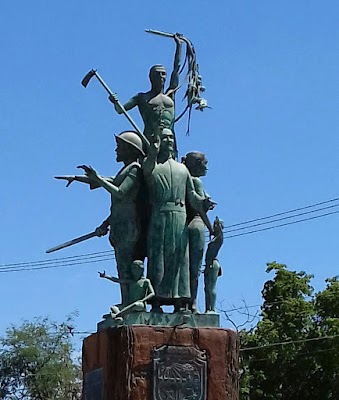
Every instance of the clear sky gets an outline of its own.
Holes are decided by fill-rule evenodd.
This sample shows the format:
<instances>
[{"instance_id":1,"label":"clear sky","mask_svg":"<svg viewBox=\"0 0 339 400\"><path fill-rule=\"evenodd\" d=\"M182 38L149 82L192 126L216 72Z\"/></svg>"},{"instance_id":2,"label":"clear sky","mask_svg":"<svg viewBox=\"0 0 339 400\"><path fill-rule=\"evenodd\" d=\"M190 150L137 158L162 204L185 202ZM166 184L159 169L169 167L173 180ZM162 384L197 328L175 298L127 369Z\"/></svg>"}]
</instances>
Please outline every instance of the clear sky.
<instances>
[{"instance_id":1,"label":"clear sky","mask_svg":"<svg viewBox=\"0 0 339 400\"><path fill-rule=\"evenodd\" d=\"M211 216L218 215L228 225L339 197L338 152L339 102L338 1L274 1L270 0L250 1L139 1L119 2L103 0L95 4L91 1L3 0L0 6L0 163L2 183L0 198L0 265L74 256L110 250L107 238L96 238L50 255L45 254L45 249L91 231L107 217L109 210L109 195L102 190L90 192L86 186L75 183L66 189L63 182L54 180L54 175L78 173L77 164L90 164L103 175L114 175L120 167L115 160L113 135L129 128L127 120L115 113L102 87L94 79L85 90L79 82L91 68L96 68L122 101L149 88L148 71L151 64L162 63L171 71L174 41L143 33L146 28L182 33L194 42L208 101L213 110L193 111L190 136L185 136L186 119L176 127L180 156L193 149L205 152L209 160L209 173L203 180L206 190L218 204ZM338 213L323 218L225 240L220 256L224 275L218 280L218 296L224 307L260 304L262 285L269 276L265 273L266 263L274 260L315 275L313 283L317 291L323 289L325 278L339 274L338 241ZM9 324L40 315L49 315L61 321L66 314L78 309L77 330L94 331L102 315L119 299L117 285L98 278L97 271L105 269L107 273L116 274L114 261L107 261L45 270L0 273L1 312L0 335ZM182 91L177 97L179 109L184 106ZM199 301L200 309L204 306L201 280ZM142 127L138 112L134 109L131 114ZM234 313L233 318L238 321L242 318Z\"/></svg>"}]
</instances>

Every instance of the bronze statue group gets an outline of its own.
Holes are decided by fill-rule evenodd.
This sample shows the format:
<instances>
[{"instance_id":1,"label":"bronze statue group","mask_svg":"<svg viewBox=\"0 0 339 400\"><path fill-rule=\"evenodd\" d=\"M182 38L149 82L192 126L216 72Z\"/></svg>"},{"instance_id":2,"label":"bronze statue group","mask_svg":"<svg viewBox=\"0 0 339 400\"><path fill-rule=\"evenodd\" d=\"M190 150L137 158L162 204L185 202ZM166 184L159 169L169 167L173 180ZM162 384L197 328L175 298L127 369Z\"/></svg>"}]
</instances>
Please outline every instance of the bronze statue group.
<instances>
[{"instance_id":1,"label":"bronze statue group","mask_svg":"<svg viewBox=\"0 0 339 400\"><path fill-rule=\"evenodd\" d=\"M202 88L195 61L194 49L189 40L178 34L165 34L174 38L176 46L173 69L168 88L165 92L166 69L161 65L151 67L149 75L152 89L144 93L138 93L123 105L119 101L116 94L110 91L95 70L90 71L91 76L96 75L107 91L116 111L129 117L127 111L134 107L138 107L144 124L143 134L139 129L123 132L115 136L116 144L116 161L124 164L115 177L102 177L91 167L84 165L79 166L86 174L75 176L58 176L57 179L65 179L69 184L76 181L88 184L91 189L102 187L111 194L111 206L110 215L95 231L95 236L103 236L109 233L109 240L114 249L117 268L118 278L106 275L105 271L98 274L103 278L119 283L121 290L121 304L111 307L111 317L122 318L127 313L145 310L146 303L152 304L151 312L162 312L162 305L174 305L174 312L186 311L197 312L196 301L199 275L201 271L205 245L205 233L206 227L213 238L209 243L204 265L206 313L215 312L215 289L217 278L222 272L216 256L223 242L222 223L217 217L212 226L208 219L207 214L215 205L204 191L200 177L205 175L207 170L207 160L203 152L190 152L178 162L178 147L174 131L175 121L175 94L179 87L179 75L182 70L180 63L182 46L186 42L186 60L188 64L188 87L187 92L189 113L193 104L197 104L197 110L203 104L208 104L198 95ZM147 278L144 277L144 263L147 259Z\"/></svg>"}]
</instances>

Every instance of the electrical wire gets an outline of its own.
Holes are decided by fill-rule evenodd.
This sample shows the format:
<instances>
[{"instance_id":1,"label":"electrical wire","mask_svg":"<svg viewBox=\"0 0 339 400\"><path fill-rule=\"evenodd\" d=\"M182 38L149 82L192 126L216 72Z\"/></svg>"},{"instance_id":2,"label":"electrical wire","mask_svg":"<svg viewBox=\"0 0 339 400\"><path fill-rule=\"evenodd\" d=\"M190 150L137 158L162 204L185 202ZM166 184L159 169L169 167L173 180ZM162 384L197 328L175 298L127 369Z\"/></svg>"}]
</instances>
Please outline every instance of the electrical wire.
<instances>
[{"instance_id":1,"label":"electrical wire","mask_svg":"<svg viewBox=\"0 0 339 400\"><path fill-rule=\"evenodd\" d=\"M330 339L333 339L339 337L339 333L335 335L329 336L325 336L314 338L296 340L284 341L286 342L271 343L264 345L245 348L242 348L239 350L243 352L255 350L263 348L273 347L283 345L285 345L297 343L301 343L315 341Z\"/></svg>"},{"instance_id":2,"label":"electrical wire","mask_svg":"<svg viewBox=\"0 0 339 400\"><path fill-rule=\"evenodd\" d=\"M55 258L47 260L31 261L27 262L4 264L1 265L0 268L7 267L12 267L25 266L39 264L39 265L57 262L64 260L68 260L73 259L88 257L104 254L109 254L114 253L112 249L108 251L104 251L91 253L88 253L80 255L64 257Z\"/></svg>"},{"instance_id":3,"label":"electrical wire","mask_svg":"<svg viewBox=\"0 0 339 400\"><path fill-rule=\"evenodd\" d=\"M275 225L271 227L268 227L247 232L237 234L228 236L224 236L224 239L227 239L236 237L255 233L269 230L274 229L285 226L303 222L316 219L327 216L339 213L339 211L333 211L335 212L325 213L320 215L307 218L296 221Z\"/></svg>"},{"instance_id":4,"label":"electrical wire","mask_svg":"<svg viewBox=\"0 0 339 400\"><path fill-rule=\"evenodd\" d=\"M259 304L244 306L239 307L235 307L231 309L227 310L223 310L222 308L217 308L217 310L221 313L227 313L236 311L241 310L246 310L250 308L255 308L259 307L268 306L279 304L288 303L289 300L282 300L280 301L275 301L277 302ZM307 310L304 312L308 312Z\"/></svg>"},{"instance_id":5,"label":"electrical wire","mask_svg":"<svg viewBox=\"0 0 339 400\"><path fill-rule=\"evenodd\" d=\"M310 208L315 207L337 201L339 201L339 198L335 198L325 201L316 203L302 207L301 207L286 211L270 215L271 216L262 217L242 222L230 225L223 227L226 229L246 224L272 218L283 215L299 211Z\"/></svg>"},{"instance_id":6,"label":"electrical wire","mask_svg":"<svg viewBox=\"0 0 339 400\"><path fill-rule=\"evenodd\" d=\"M5 270L0 270L0 273L17 272L28 271L39 270L55 268L66 267L77 265L89 264L90 263L95 263L114 260L114 259L113 255L109 257L103 258L96 260L97 259L93 259L86 261L81 261L70 263L43 266L27 267Z\"/></svg>"},{"instance_id":7,"label":"electrical wire","mask_svg":"<svg viewBox=\"0 0 339 400\"><path fill-rule=\"evenodd\" d=\"M254 222L270 219L274 217L283 215L319 206L320 205L327 204L331 202L339 201L339 198L335 198L333 199L317 203L287 211L274 214L268 216L250 220L239 223L228 225L223 228L224 233L234 232L235 231L248 229L257 226L269 224L283 220L288 219L294 218L298 216L304 215L321 211L327 209L339 206L339 203L329 206L309 211L304 213L300 213L293 215L281 218L252 225L248 225ZM235 226L247 225L249 226L244 226L240 228L228 230L228 228L237 227ZM205 237L209 237L209 233L206 230Z\"/></svg>"},{"instance_id":8,"label":"electrical wire","mask_svg":"<svg viewBox=\"0 0 339 400\"><path fill-rule=\"evenodd\" d=\"M57 258L46 260L33 261L17 263L4 264L0 265L0 273L11 272L28 271L61 267L86 264L94 262L101 262L114 259L113 250L98 252L79 255ZM298 211L307 209L321 205L331 203L339 200L339 198L335 198L329 200L290 210L255 219L250 220L227 226L224 229L269 219L273 217L287 214ZM224 236L225 239L256 233L281 227L307 221L339 213L339 211L333 211L335 212L323 213L323 214L286 223L275 225L268 227L232 235ZM237 230L248 229L252 227L262 225L311 213L320 211L326 209L339 206L339 204L335 204L330 206L282 218L271 221L227 231L225 233L231 232ZM111 253L113 255L108 258Z\"/></svg>"},{"instance_id":9,"label":"electrical wire","mask_svg":"<svg viewBox=\"0 0 339 400\"><path fill-rule=\"evenodd\" d=\"M330 348L313 351L300 353L293 354L293 358L295 358L301 356L313 355L314 354L325 352L336 350L339 348L337 347L332 347ZM252 362L273 361L269 358L263 358L259 359L255 358L250 358L249 361Z\"/></svg>"},{"instance_id":10,"label":"electrical wire","mask_svg":"<svg viewBox=\"0 0 339 400\"><path fill-rule=\"evenodd\" d=\"M234 229L228 230L224 230L224 233L228 233L237 231L247 229L254 227L270 224L276 222L293 218L300 216L309 214L317 212L336 207L339 207L339 204L334 204L336 205L332 205L325 207L323 207L318 209L300 213L293 215L268 221L242 227Z\"/></svg>"}]
</instances>

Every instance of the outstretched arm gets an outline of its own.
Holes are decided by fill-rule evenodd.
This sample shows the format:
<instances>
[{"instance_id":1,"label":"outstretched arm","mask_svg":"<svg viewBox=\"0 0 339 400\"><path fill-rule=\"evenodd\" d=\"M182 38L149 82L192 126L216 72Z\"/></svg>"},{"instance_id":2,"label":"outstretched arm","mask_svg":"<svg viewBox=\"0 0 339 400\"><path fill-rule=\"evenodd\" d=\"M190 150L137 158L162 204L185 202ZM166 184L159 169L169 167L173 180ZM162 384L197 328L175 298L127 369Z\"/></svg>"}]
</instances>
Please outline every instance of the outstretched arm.
<instances>
[{"instance_id":1,"label":"outstretched arm","mask_svg":"<svg viewBox=\"0 0 339 400\"><path fill-rule=\"evenodd\" d=\"M82 165L77 167L83 169L88 177L97 184L105 189L110 192L112 196L118 199L121 199L125 197L129 190L133 187L134 183L137 178L138 171L136 166L130 170L128 175L125 178L122 183L118 186L115 185L107 179L99 175L91 166Z\"/></svg>"},{"instance_id":2,"label":"outstretched arm","mask_svg":"<svg viewBox=\"0 0 339 400\"><path fill-rule=\"evenodd\" d=\"M140 94L138 94L134 96L123 105L124 109L127 111L128 111L138 105L139 95ZM109 96L109 100L113 103L115 110L118 114L122 114L123 112L122 108L119 106L118 101L118 97L116 93L111 93L113 94Z\"/></svg>"},{"instance_id":3,"label":"outstretched arm","mask_svg":"<svg viewBox=\"0 0 339 400\"><path fill-rule=\"evenodd\" d=\"M131 282L130 280L126 279L120 279L112 276L106 275L105 271L101 272L98 272L100 278L104 278L113 282L123 284L127 284Z\"/></svg>"},{"instance_id":4,"label":"outstretched arm","mask_svg":"<svg viewBox=\"0 0 339 400\"><path fill-rule=\"evenodd\" d=\"M81 176L69 175L65 175L63 176L57 176L53 177L56 179L65 180L67 181L66 187L68 187L72 182L76 181L84 183L89 184L91 183L91 179L87 176Z\"/></svg>"},{"instance_id":5,"label":"outstretched arm","mask_svg":"<svg viewBox=\"0 0 339 400\"><path fill-rule=\"evenodd\" d=\"M157 130L152 136L150 142L150 144L147 150L147 155L145 161L144 159L143 167L143 171L145 178L148 178L152 173L156 165L161 143L160 136L160 130L162 129L162 125L160 125Z\"/></svg>"},{"instance_id":6,"label":"outstretched arm","mask_svg":"<svg viewBox=\"0 0 339 400\"><path fill-rule=\"evenodd\" d=\"M179 74L181 63L181 59L182 41L180 38L181 34L176 34L175 33L174 38L176 45L176 49L174 58L173 69L171 75L169 87L167 90L172 92L168 94L170 95L168 96L174 97L175 92L174 92L177 88L179 84Z\"/></svg>"}]
</instances>

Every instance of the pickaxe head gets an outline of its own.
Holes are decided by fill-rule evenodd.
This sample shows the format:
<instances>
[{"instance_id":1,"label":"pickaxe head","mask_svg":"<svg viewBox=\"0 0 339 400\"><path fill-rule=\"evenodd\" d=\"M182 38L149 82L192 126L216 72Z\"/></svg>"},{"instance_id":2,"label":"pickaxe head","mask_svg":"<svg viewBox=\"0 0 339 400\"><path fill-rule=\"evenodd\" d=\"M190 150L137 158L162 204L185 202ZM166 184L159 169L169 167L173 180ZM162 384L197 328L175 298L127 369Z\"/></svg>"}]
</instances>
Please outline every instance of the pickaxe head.
<instances>
[{"instance_id":1,"label":"pickaxe head","mask_svg":"<svg viewBox=\"0 0 339 400\"><path fill-rule=\"evenodd\" d=\"M93 69L87 73L83 79L82 78L81 84L86 88L88 84L92 77L96 75L96 70Z\"/></svg>"}]
</instances>

